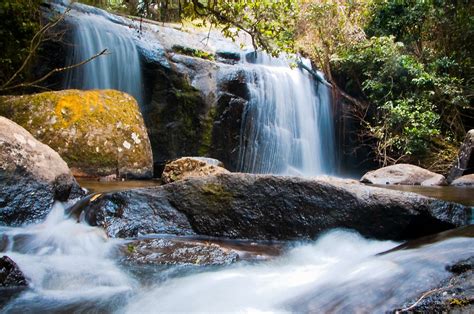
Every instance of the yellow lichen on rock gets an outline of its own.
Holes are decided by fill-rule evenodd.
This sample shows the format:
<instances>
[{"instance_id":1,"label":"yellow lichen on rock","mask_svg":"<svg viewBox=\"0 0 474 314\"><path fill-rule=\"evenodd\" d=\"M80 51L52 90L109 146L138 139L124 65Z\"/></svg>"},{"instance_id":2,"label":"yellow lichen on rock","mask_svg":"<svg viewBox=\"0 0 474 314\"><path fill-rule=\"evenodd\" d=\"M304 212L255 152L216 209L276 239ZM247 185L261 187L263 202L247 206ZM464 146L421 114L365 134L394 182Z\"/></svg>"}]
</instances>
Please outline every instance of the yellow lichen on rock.
<instances>
[{"instance_id":1,"label":"yellow lichen on rock","mask_svg":"<svg viewBox=\"0 0 474 314\"><path fill-rule=\"evenodd\" d=\"M68 163L70 167L76 175L89 176L104 176L114 174L123 177L151 177L153 164L150 145L145 126L137 103L133 97L125 93L113 90L94 90L88 91L68 90L29 95L0 97L0 114L18 123L30 132L39 140L56 150Z\"/></svg>"},{"instance_id":2,"label":"yellow lichen on rock","mask_svg":"<svg viewBox=\"0 0 474 314\"><path fill-rule=\"evenodd\" d=\"M166 164L161 178L164 183L169 183L193 177L200 177L219 174L222 173L229 173L229 171L222 167L223 165L221 162L215 159L202 157L183 157Z\"/></svg>"}]
</instances>

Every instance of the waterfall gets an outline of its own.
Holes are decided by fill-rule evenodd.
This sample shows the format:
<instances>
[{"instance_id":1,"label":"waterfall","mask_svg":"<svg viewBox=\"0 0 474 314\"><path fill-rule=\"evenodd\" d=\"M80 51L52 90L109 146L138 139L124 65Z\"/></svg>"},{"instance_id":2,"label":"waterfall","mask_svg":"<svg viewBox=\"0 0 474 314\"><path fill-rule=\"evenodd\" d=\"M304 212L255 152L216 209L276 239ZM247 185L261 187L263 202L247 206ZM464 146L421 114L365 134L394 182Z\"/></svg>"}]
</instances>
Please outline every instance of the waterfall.
<instances>
[{"instance_id":1,"label":"waterfall","mask_svg":"<svg viewBox=\"0 0 474 314\"><path fill-rule=\"evenodd\" d=\"M331 110L331 100L329 88L324 84L316 83L310 74L300 69L292 69L284 58L272 58L266 55L258 54L251 64L245 63L246 82L250 93L250 98L243 114L239 158L239 170L243 172L309 176L334 173L335 168L334 131Z\"/></svg>"},{"instance_id":2,"label":"waterfall","mask_svg":"<svg viewBox=\"0 0 474 314\"><path fill-rule=\"evenodd\" d=\"M65 88L90 89L116 89L127 93L135 97L138 103L142 104L142 81L139 55L132 34L133 30L113 22L104 14L97 14L98 9L90 13L76 10L71 11L72 16L68 19L73 25L73 44L68 61L69 65L81 62L107 48L107 55L101 56L82 66L76 68L72 71L68 71L65 81ZM75 3L74 7L83 10L89 8Z\"/></svg>"}]
</instances>

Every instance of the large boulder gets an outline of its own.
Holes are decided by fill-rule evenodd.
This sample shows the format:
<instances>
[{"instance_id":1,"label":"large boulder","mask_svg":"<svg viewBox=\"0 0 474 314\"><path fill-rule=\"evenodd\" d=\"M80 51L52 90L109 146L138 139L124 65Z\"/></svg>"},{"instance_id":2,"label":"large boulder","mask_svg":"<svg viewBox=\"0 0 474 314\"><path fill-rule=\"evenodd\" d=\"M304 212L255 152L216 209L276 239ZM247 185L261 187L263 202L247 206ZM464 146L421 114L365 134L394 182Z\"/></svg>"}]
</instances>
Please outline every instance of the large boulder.
<instances>
[{"instance_id":1,"label":"large boulder","mask_svg":"<svg viewBox=\"0 0 474 314\"><path fill-rule=\"evenodd\" d=\"M467 132L463 143L460 148L458 155L447 177L448 182L451 182L464 175L474 174L474 129Z\"/></svg>"},{"instance_id":2,"label":"large boulder","mask_svg":"<svg viewBox=\"0 0 474 314\"><path fill-rule=\"evenodd\" d=\"M131 237L139 233L194 233L210 236L269 240L274 239L282 240L313 237L332 228L348 228L353 229L368 237L397 240L411 238L433 233L469 223L471 213L469 208L456 204L425 197L415 194L365 186L355 181L330 178L303 179L305 178L230 173L198 178L192 178L157 187L108 194L101 197L86 208L86 218L91 224L103 226L111 236ZM179 217L179 227L176 219L169 219L174 216Z\"/></svg>"},{"instance_id":3,"label":"large boulder","mask_svg":"<svg viewBox=\"0 0 474 314\"><path fill-rule=\"evenodd\" d=\"M223 165L220 161L215 159L202 157L183 157L168 163L167 163L162 174L161 178L163 183L169 183L187 178L195 177L199 177L222 173L229 173L229 171L222 167Z\"/></svg>"},{"instance_id":4,"label":"large boulder","mask_svg":"<svg viewBox=\"0 0 474 314\"><path fill-rule=\"evenodd\" d=\"M451 182L451 185L454 186L474 186L474 174L469 174L460 177Z\"/></svg>"},{"instance_id":5,"label":"large boulder","mask_svg":"<svg viewBox=\"0 0 474 314\"><path fill-rule=\"evenodd\" d=\"M95 90L91 91L65 90L56 92L48 92L30 95L0 97L0 114L18 123L30 132L38 139L57 151L66 161L75 175L95 177L115 174L121 177L134 178L147 178L152 176L152 158L150 144L142 117L135 99L127 94L113 90Z\"/></svg>"},{"instance_id":6,"label":"large boulder","mask_svg":"<svg viewBox=\"0 0 474 314\"><path fill-rule=\"evenodd\" d=\"M72 175L65 161L51 148L35 139L32 135L20 126L4 117L0 117L0 225L20 225L26 223L32 223L44 219L53 206L54 200L65 201L82 195L82 191Z\"/></svg>"},{"instance_id":7,"label":"large boulder","mask_svg":"<svg viewBox=\"0 0 474 314\"><path fill-rule=\"evenodd\" d=\"M367 173L361 178L361 182L366 183L384 185L382 184L401 185L415 185L432 186L447 185L446 180L444 176L411 164L397 164L378 169Z\"/></svg>"}]
</instances>

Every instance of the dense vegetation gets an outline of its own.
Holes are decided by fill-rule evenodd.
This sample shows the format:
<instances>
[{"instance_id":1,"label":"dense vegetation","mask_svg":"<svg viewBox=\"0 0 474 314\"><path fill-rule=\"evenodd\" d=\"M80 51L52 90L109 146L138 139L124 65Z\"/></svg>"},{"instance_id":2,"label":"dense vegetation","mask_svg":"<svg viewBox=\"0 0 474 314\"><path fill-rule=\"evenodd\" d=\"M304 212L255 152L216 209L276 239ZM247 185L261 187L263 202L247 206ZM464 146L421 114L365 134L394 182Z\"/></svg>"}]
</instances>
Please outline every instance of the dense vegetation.
<instances>
[{"instance_id":1,"label":"dense vegetation","mask_svg":"<svg viewBox=\"0 0 474 314\"><path fill-rule=\"evenodd\" d=\"M366 1L305 1L301 16L304 22L300 23L302 36L296 37L300 46L327 75L336 88L352 105L353 116L361 122L361 139L372 147L376 158L383 164L405 161L419 164L434 170L445 171L457 149L458 142L464 136L466 129L473 127L472 86L472 53L469 47L474 33L473 5L468 1Z\"/></svg>"},{"instance_id":2,"label":"dense vegetation","mask_svg":"<svg viewBox=\"0 0 474 314\"><path fill-rule=\"evenodd\" d=\"M4 85L9 78L20 68L30 51L31 47L30 43L34 36L40 29L40 16L38 11L41 0L1 0L0 6L0 87ZM25 80L27 75L28 71L23 71L19 76L19 80Z\"/></svg>"},{"instance_id":3,"label":"dense vegetation","mask_svg":"<svg viewBox=\"0 0 474 314\"><path fill-rule=\"evenodd\" d=\"M365 0L261 0L257 1L163 0L86 0L82 2L121 12L164 21L174 21L184 19L198 20L202 26L219 27L226 36L234 39L240 30L249 34L255 47L274 54L285 52L297 52L310 58L317 67L323 70L337 93L350 105L352 117L360 124L360 137L363 144L370 145L376 159L383 165L403 161L417 163L434 170L445 171L467 129L474 127L472 98L473 94L472 44L474 31L473 3L468 0L399 1ZM0 6L2 41L2 54L0 62L0 83L18 67L28 50L28 43L39 26L37 10L39 0L18 1L6 0Z\"/></svg>"}]
</instances>

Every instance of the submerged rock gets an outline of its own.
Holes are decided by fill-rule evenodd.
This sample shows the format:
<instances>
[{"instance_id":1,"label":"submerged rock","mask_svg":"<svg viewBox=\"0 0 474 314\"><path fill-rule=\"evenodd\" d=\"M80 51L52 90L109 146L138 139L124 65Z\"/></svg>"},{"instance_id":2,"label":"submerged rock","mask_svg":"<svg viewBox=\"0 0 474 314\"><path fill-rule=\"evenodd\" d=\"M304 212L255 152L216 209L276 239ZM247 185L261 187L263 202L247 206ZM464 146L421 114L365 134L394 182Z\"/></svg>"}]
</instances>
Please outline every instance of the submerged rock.
<instances>
[{"instance_id":1,"label":"submerged rock","mask_svg":"<svg viewBox=\"0 0 474 314\"><path fill-rule=\"evenodd\" d=\"M0 117L0 224L16 226L27 223L32 223L44 219L51 209L55 200L63 201L83 195L83 193L70 171L65 161L53 150L48 146L36 140L33 136L20 126L6 118Z\"/></svg>"},{"instance_id":2,"label":"submerged rock","mask_svg":"<svg viewBox=\"0 0 474 314\"><path fill-rule=\"evenodd\" d=\"M126 261L134 263L143 264L186 265L186 264L203 266L212 265L222 265L234 263L238 260L238 256L237 252L223 248L216 244L212 243L200 242L181 239L168 239L163 238L159 239L147 239L134 241L127 244L123 251L126 257Z\"/></svg>"},{"instance_id":3,"label":"submerged rock","mask_svg":"<svg viewBox=\"0 0 474 314\"><path fill-rule=\"evenodd\" d=\"M210 175L222 173L229 173L229 171L224 168L222 163L216 159L200 157L183 157L166 164L166 165L161 177L163 183L170 183L176 181L182 180L186 178L207 176Z\"/></svg>"},{"instance_id":4,"label":"submerged rock","mask_svg":"<svg viewBox=\"0 0 474 314\"><path fill-rule=\"evenodd\" d=\"M452 274L449 279L445 280L433 289L422 293L419 298L406 302L402 308L393 311L394 313L398 312L425 313L474 313L474 255L469 258L458 262L452 265L449 265L445 268Z\"/></svg>"},{"instance_id":5,"label":"submerged rock","mask_svg":"<svg viewBox=\"0 0 474 314\"><path fill-rule=\"evenodd\" d=\"M0 97L0 114L18 123L30 132L38 139L57 151L68 163L75 175L95 177L114 175L130 178L147 178L152 176L152 158L150 145L142 117L137 104L134 98L122 92L111 90L95 90L91 91L65 90L29 95Z\"/></svg>"},{"instance_id":6,"label":"submerged rock","mask_svg":"<svg viewBox=\"0 0 474 314\"><path fill-rule=\"evenodd\" d=\"M456 179L450 183L452 184L450 185L457 186L474 186L474 174L468 174L470 175L465 175Z\"/></svg>"},{"instance_id":7,"label":"submerged rock","mask_svg":"<svg viewBox=\"0 0 474 314\"><path fill-rule=\"evenodd\" d=\"M311 179L304 178L230 173L198 178L192 178L158 187L106 194L86 208L89 223L105 227L111 236L129 237L138 233L195 233L208 236L270 240L275 239L282 240L302 238L312 238L321 233L334 228L348 228L353 229L368 237L399 240L417 237L468 224L470 220L470 209L461 205L442 201L415 194L366 186L353 181L326 177Z\"/></svg>"},{"instance_id":8,"label":"submerged rock","mask_svg":"<svg viewBox=\"0 0 474 314\"><path fill-rule=\"evenodd\" d=\"M458 155L456 159L453 163L453 165L447 177L449 183L462 176L474 174L474 129L467 132L463 143L460 148Z\"/></svg>"},{"instance_id":9,"label":"submerged rock","mask_svg":"<svg viewBox=\"0 0 474 314\"><path fill-rule=\"evenodd\" d=\"M446 180L444 176L430 171L414 165L406 164L398 164L390 166L384 167L367 173L361 178L361 182L365 183L376 184L406 185L415 185L432 186L447 185Z\"/></svg>"}]
</instances>

